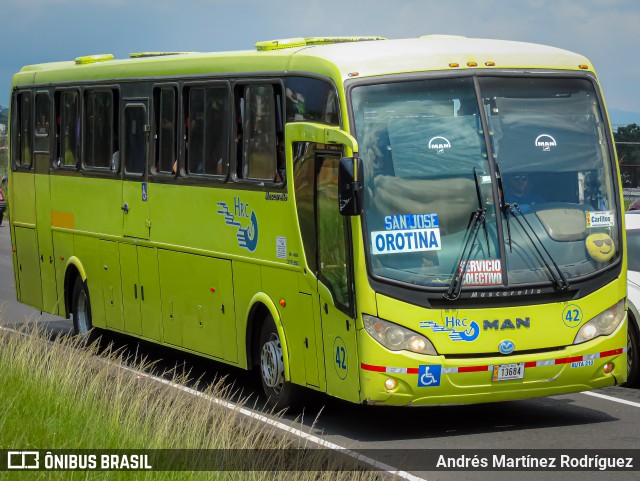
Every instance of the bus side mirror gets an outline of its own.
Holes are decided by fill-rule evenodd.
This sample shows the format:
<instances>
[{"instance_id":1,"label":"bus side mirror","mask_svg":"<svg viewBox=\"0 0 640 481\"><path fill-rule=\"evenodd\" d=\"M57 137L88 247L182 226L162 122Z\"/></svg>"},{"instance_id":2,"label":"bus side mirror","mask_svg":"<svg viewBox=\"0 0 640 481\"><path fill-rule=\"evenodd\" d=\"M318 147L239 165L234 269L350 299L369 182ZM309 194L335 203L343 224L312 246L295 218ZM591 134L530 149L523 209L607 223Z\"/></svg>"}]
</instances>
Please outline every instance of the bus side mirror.
<instances>
[{"instance_id":1,"label":"bus side mirror","mask_svg":"<svg viewBox=\"0 0 640 481\"><path fill-rule=\"evenodd\" d=\"M349 157L342 157L340 161L338 173L338 192L339 210L342 215L347 216L356 216L362 214L363 202L363 173L362 162L359 158ZM357 179L354 173L354 169L357 174Z\"/></svg>"}]
</instances>

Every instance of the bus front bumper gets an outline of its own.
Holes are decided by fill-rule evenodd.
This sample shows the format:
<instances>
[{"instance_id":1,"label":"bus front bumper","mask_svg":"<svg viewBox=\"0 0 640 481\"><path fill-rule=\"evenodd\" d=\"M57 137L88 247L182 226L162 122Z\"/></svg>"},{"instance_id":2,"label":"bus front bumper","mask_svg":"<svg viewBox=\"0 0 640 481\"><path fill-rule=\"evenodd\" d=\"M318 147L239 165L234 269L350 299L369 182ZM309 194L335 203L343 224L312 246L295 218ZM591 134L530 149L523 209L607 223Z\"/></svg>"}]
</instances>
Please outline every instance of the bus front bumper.
<instances>
[{"instance_id":1,"label":"bus front bumper","mask_svg":"<svg viewBox=\"0 0 640 481\"><path fill-rule=\"evenodd\" d=\"M361 353L367 352L369 356L361 358L361 402L368 404L417 406L424 405L463 404L503 401L563 394L607 387L625 382L627 377L627 321L626 318L612 335L599 337L591 341L541 353L518 355L450 359L446 356L419 356L406 351L394 352L386 350L364 332L360 332L359 343L367 342L366 349L360 349ZM521 379L495 380L495 366L509 365L523 365L525 374Z\"/></svg>"}]
</instances>

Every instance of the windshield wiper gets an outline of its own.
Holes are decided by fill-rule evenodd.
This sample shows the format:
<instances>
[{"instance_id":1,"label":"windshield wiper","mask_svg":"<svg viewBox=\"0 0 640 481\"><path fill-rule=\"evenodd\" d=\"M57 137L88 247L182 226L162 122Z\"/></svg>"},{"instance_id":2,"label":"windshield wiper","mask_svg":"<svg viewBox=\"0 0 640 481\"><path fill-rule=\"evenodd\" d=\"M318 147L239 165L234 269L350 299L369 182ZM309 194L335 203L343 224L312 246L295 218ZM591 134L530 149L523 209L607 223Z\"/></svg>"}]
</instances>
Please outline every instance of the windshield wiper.
<instances>
[{"instance_id":1,"label":"windshield wiper","mask_svg":"<svg viewBox=\"0 0 640 481\"><path fill-rule=\"evenodd\" d=\"M530 241L535 250L549 272L557 286L561 290L567 290L569 287L569 283L559 267L529 222L517 203L505 204L505 211L508 219L509 214L511 214L520 226ZM554 267L553 270L538 247L539 246L542 248ZM521 220L524 220L524 225ZM533 237L529 234L532 233Z\"/></svg>"},{"instance_id":2,"label":"windshield wiper","mask_svg":"<svg viewBox=\"0 0 640 481\"><path fill-rule=\"evenodd\" d=\"M458 262L454 267L454 275L447 291L443 296L446 300L456 300L459 298L462 286L462 282L466 273L468 265L479 230L480 226L484 224L486 216L486 208L478 208L472 215L469 225L467 229L468 233L465 243ZM462 262L462 268L459 267Z\"/></svg>"},{"instance_id":3,"label":"windshield wiper","mask_svg":"<svg viewBox=\"0 0 640 481\"><path fill-rule=\"evenodd\" d=\"M482 196L480 186L480 182L479 182L477 169L474 167L473 169L477 200L478 202L478 206L479 210L483 209ZM487 256L490 256L490 246L488 232L486 224L486 214L485 217L482 221L485 233L485 237L487 245Z\"/></svg>"}]
</instances>

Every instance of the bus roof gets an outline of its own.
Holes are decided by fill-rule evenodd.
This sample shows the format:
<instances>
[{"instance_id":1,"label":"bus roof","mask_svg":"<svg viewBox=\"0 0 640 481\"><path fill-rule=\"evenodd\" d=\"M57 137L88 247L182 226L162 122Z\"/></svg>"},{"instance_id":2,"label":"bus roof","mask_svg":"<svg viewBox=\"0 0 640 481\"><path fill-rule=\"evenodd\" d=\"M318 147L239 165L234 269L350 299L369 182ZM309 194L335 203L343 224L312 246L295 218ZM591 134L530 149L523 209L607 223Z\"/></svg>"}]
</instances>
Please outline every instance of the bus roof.
<instances>
[{"instance_id":1,"label":"bus roof","mask_svg":"<svg viewBox=\"0 0 640 481\"><path fill-rule=\"evenodd\" d=\"M469 38L443 35L431 35L415 39L387 40L380 37L320 37L263 42L258 42L256 50L209 53L175 52L143 52L132 54L132 58L118 60L107 54L79 57L73 61L48 63L27 66L14 76L14 85L44 84L62 82L171 76L235 73L312 72L327 75L339 81L354 77L358 78L436 70L457 70L471 68L593 70L590 62L583 56L564 50L543 45L510 41Z\"/></svg>"}]
</instances>

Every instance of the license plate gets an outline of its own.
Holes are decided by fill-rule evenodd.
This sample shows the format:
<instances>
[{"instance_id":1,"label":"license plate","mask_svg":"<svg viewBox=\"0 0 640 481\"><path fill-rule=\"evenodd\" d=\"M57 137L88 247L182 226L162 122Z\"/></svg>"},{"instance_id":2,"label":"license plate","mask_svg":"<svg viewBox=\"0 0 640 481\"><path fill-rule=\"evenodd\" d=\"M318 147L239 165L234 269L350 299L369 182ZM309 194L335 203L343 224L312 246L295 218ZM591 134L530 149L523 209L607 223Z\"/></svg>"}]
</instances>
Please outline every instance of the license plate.
<instances>
[{"instance_id":1,"label":"license plate","mask_svg":"<svg viewBox=\"0 0 640 481\"><path fill-rule=\"evenodd\" d=\"M519 379L525 378L524 377L525 366L524 363L512 363L514 364L497 365L493 366L493 374L492 381L501 381Z\"/></svg>"}]
</instances>

